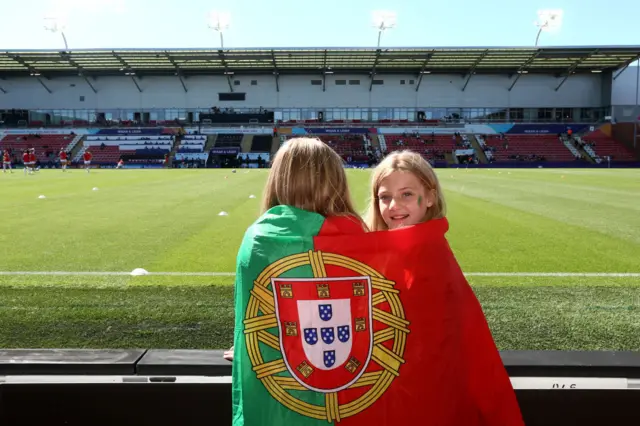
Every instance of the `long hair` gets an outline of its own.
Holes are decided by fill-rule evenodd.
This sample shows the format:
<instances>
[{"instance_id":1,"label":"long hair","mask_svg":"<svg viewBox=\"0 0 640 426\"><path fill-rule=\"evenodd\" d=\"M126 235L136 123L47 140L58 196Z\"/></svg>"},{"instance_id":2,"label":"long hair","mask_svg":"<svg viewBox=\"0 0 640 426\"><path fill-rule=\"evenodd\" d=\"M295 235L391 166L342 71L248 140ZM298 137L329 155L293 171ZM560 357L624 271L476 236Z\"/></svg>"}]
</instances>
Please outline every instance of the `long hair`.
<instances>
[{"instance_id":1,"label":"long hair","mask_svg":"<svg viewBox=\"0 0 640 426\"><path fill-rule=\"evenodd\" d=\"M426 193L431 193L434 197L434 204L428 208L424 217L421 222L445 217L446 213L446 205L442 189L435 173L430 164L419 154L415 152L406 150L393 152L383 159L380 163L374 170L370 186L371 190L369 205L365 220L368 227L371 231L388 230L388 226L384 221L381 214L379 206L378 193L382 180L395 171L411 172L422 184Z\"/></svg>"},{"instance_id":2,"label":"long hair","mask_svg":"<svg viewBox=\"0 0 640 426\"><path fill-rule=\"evenodd\" d=\"M353 207L342 158L330 147L316 138L291 138L278 151L274 157L265 188L263 193L262 208L263 213L276 205L288 205L304 210L317 213L325 217L349 215L361 220Z\"/></svg>"}]
</instances>

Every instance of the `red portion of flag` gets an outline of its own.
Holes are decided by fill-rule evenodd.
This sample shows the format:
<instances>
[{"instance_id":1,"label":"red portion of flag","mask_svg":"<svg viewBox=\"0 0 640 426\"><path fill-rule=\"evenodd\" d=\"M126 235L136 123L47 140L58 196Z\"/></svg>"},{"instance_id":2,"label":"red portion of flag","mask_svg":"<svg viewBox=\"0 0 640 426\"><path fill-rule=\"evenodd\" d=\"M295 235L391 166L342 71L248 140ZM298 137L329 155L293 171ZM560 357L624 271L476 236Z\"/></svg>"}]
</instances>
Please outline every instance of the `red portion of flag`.
<instances>
[{"instance_id":1,"label":"red portion of flag","mask_svg":"<svg viewBox=\"0 0 640 426\"><path fill-rule=\"evenodd\" d=\"M342 255L368 266L385 277L372 289L374 316L374 340L373 355L363 377L371 381L337 392L338 404L345 413L354 411L353 401L368 394L374 402L355 414L341 417L340 425L366 425L513 426L524 425L509 378L503 365L480 305L465 278L445 238L448 227L447 219L434 220L415 226L398 230L363 234L358 225L345 218L331 218L326 221L318 237L314 238L314 250ZM392 380L387 389L376 393L375 376L388 369ZM326 267L327 277L354 275L346 267L330 265ZM399 301L378 295L390 281L393 289L399 291ZM402 357L397 354L401 346L403 350ZM397 339L405 339L403 347Z\"/></svg>"}]
</instances>

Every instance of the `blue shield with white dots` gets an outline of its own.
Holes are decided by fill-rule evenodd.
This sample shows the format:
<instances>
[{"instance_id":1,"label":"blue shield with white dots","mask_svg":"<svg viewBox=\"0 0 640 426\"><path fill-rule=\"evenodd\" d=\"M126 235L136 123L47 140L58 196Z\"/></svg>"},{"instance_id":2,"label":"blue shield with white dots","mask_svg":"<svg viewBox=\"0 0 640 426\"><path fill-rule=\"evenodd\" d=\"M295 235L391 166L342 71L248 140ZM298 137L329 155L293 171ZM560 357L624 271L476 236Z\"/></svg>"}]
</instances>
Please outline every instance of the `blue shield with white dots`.
<instances>
[{"instance_id":1,"label":"blue shield with white dots","mask_svg":"<svg viewBox=\"0 0 640 426\"><path fill-rule=\"evenodd\" d=\"M314 345L316 344L318 340L317 329L315 328L308 328L304 329L304 337L306 342L310 345Z\"/></svg>"},{"instance_id":2,"label":"blue shield with white dots","mask_svg":"<svg viewBox=\"0 0 640 426\"><path fill-rule=\"evenodd\" d=\"M330 344L334 342L335 338L334 328L332 327L325 327L321 329L321 333L322 341L326 344Z\"/></svg>"},{"instance_id":3,"label":"blue shield with white dots","mask_svg":"<svg viewBox=\"0 0 640 426\"><path fill-rule=\"evenodd\" d=\"M325 367L330 368L335 364L336 359L335 354L335 350L331 350L327 351L324 351L324 356L323 358Z\"/></svg>"},{"instance_id":4,"label":"blue shield with white dots","mask_svg":"<svg viewBox=\"0 0 640 426\"><path fill-rule=\"evenodd\" d=\"M339 341L344 343L348 341L350 337L350 328L347 324L343 326L339 326L337 327L338 337Z\"/></svg>"},{"instance_id":5,"label":"blue shield with white dots","mask_svg":"<svg viewBox=\"0 0 640 426\"><path fill-rule=\"evenodd\" d=\"M332 305L330 304L322 304L318 306L319 312L320 319L324 321L329 321L333 318Z\"/></svg>"}]
</instances>

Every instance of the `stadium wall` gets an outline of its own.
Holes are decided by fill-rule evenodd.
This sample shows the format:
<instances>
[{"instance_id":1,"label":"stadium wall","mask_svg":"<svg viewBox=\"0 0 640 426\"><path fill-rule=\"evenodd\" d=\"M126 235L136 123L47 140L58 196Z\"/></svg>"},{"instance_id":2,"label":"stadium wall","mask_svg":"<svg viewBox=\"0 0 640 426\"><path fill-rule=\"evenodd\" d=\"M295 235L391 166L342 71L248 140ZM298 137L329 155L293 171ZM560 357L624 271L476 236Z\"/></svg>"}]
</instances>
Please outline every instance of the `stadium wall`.
<instances>
[{"instance_id":1,"label":"stadium wall","mask_svg":"<svg viewBox=\"0 0 640 426\"><path fill-rule=\"evenodd\" d=\"M636 107L636 93L638 89L638 66L630 66L625 70L613 81L612 98L612 115L615 122L634 122L640 118L640 107Z\"/></svg>"},{"instance_id":2,"label":"stadium wall","mask_svg":"<svg viewBox=\"0 0 640 426\"><path fill-rule=\"evenodd\" d=\"M272 75L234 76L240 83L233 86L234 91L246 93L246 101L220 102L217 94L230 92L226 76L194 76L184 80L189 92L185 93L178 77L145 77L137 80L142 92L138 90L130 77L101 77L91 81L97 91L97 95L81 77L54 78L43 81L53 93L49 94L37 80L32 78L13 78L2 82L7 94L0 94L0 108L34 109L82 109L105 110L111 109L198 108L222 107L271 108L378 107L497 107L533 108L540 107L601 107L610 105L605 82L609 76L600 74L578 75L571 76L558 91L555 90L563 78L546 75L522 75L512 91L508 90L516 76L498 75L474 75L463 92L466 79L460 75L431 74L424 76L419 91L416 92L417 79L415 75L380 75L375 77L385 82L381 85L375 85L369 92L370 80L366 75L331 75L326 77L326 92L321 85L312 85L310 80L322 80L321 75L281 75L279 81L280 91L276 91L276 81ZM345 85L338 85L336 80L345 80Z\"/></svg>"}]
</instances>

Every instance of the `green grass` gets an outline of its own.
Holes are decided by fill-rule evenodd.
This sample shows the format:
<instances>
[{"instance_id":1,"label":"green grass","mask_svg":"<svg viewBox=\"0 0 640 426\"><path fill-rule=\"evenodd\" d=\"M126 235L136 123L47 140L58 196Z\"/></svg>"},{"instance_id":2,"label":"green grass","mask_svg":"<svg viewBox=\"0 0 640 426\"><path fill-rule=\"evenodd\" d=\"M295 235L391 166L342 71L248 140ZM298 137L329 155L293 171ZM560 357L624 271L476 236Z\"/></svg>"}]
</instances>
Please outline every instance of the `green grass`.
<instances>
[{"instance_id":1,"label":"green grass","mask_svg":"<svg viewBox=\"0 0 640 426\"><path fill-rule=\"evenodd\" d=\"M0 271L130 271L138 266L154 272L234 272L235 256L245 229L256 219L267 171L189 170L95 170L89 175L76 169L68 173L45 170L34 176L24 176L21 172L0 176ZM640 272L640 170L442 170L438 171L446 196L451 227L448 237L464 272ZM177 348L225 348L231 344L233 316L233 277L173 276L0 275L0 347ZM482 305L500 349L617 349L640 350L640 277L495 277L469 276ZM360 209L365 210L368 191L369 171L351 170L349 174L353 195ZM229 212L229 216L218 216L219 211Z\"/></svg>"}]
</instances>

